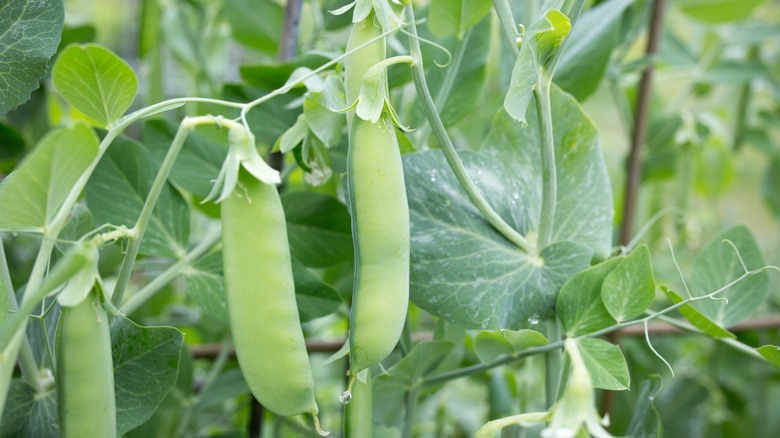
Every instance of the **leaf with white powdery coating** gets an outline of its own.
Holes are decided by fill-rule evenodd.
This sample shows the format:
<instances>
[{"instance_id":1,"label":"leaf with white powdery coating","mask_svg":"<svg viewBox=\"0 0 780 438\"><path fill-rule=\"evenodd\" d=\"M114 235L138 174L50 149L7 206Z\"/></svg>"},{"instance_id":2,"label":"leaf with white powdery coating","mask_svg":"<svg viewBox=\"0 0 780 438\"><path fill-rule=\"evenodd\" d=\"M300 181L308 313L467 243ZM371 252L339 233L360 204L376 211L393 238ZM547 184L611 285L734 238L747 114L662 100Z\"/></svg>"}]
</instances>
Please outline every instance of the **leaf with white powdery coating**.
<instances>
[{"instance_id":1,"label":"leaf with white powdery coating","mask_svg":"<svg viewBox=\"0 0 780 438\"><path fill-rule=\"evenodd\" d=\"M39 80L46 72L49 60L55 53L60 41L64 18L63 2L59 0L16 0L3 2L0 15L0 117L29 99L31 92L39 87Z\"/></svg>"},{"instance_id":2,"label":"leaf with white powdery coating","mask_svg":"<svg viewBox=\"0 0 780 438\"><path fill-rule=\"evenodd\" d=\"M110 125L122 117L135 98L137 90L137 77L128 64L108 49L96 44L86 44L84 45L70 45L61 53L53 68L52 77L55 87L68 103L91 118L105 126Z\"/></svg>"},{"instance_id":3,"label":"leaf with white powdery coating","mask_svg":"<svg viewBox=\"0 0 780 438\"><path fill-rule=\"evenodd\" d=\"M645 244L633 250L627 257L625 257L620 263L605 279L602 286L601 294L605 307L617 322L622 322L640 315L651 305L655 295L655 282L653 274L649 250Z\"/></svg>"}]
</instances>

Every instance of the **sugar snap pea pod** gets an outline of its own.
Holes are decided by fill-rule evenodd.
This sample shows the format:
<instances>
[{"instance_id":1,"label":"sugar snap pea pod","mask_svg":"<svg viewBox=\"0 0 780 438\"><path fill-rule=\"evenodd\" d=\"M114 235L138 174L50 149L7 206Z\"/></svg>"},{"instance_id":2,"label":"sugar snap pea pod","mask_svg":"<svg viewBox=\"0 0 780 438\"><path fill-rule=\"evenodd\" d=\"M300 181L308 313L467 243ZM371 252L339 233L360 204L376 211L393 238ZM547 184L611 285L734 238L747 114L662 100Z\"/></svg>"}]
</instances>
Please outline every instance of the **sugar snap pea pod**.
<instances>
[{"instance_id":1,"label":"sugar snap pea pod","mask_svg":"<svg viewBox=\"0 0 780 438\"><path fill-rule=\"evenodd\" d=\"M361 49L345 60L345 93L347 104L352 105L358 97L362 83L362 79L368 69L386 58L385 42L383 38L376 41ZM347 43L347 51L350 51L374 38L381 36L382 30L374 20L374 15L370 14L365 20L354 24ZM348 117L351 119L354 115L354 111L350 111Z\"/></svg>"},{"instance_id":2,"label":"sugar snap pea pod","mask_svg":"<svg viewBox=\"0 0 780 438\"><path fill-rule=\"evenodd\" d=\"M317 417L318 407L315 401L313 379L297 308L285 218L277 189L255 179L242 169L238 178L246 191L237 190L221 203L224 272L231 329L239 365L252 393L263 406L276 414L288 416L306 413L311 414L320 433Z\"/></svg>"},{"instance_id":3,"label":"sugar snap pea pod","mask_svg":"<svg viewBox=\"0 0 780 438\"><path fill-rule=\"evenodd\" d=\"M410 252L409 213L400 153L394 128L386 115L376 124L357 118L353 120L350 134L348 157L348 182L351 206L356 272L353 294L349 335L350 343L350 373L354 376L360 371L380 362L390 354L400 338L407 312L409 292L409 256Z\"/></svg>"},{"instance_id":4,"label":"sugar snap pea pod","mask_svg":"<svg viewBox=\"0 0 780 438\"><path fill-rule=\"evenodd\" d=\"M81 303L73 307L63 307L57 327L56 344L57 365L56 370L60 436L64 438L97 437L116 437L116 412L113 368L110 333L108 319L98 294L93 290Z\"/></svg>"}]
</instances>

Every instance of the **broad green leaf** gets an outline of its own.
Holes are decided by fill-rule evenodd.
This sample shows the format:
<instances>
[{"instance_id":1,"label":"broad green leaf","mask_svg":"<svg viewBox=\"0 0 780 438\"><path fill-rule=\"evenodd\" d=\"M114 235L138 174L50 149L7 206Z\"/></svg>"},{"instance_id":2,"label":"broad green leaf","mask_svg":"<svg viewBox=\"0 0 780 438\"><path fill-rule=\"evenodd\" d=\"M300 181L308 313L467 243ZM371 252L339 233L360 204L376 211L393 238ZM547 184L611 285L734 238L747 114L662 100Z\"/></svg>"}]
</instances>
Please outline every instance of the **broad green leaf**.
<instances>
[{"instance_id":1,"label":"broad green leaf","mask_svg":"<svg viewBox=\"0 0 780 438\"><path fill-rule=\"evenodd\" d=\"M428 26L433 34L440 37L456 36L461 40L465 32L476 24L481 20L490 12L492 5L491 0L431 0L428 19Z\"/></svg>"},{"instance_id":2,"label":"broad green leaf","mask_svg":"<svg viewBox=\"0 0 780 438\"><path fill-rule=\"evenodd\" d=\"M184 334L172 327L141 327L124 318L112 324L112 352L116 393L117 425L119 436L147 421L159 406L176 383Z\"/></svg>"},{"instance_id":3,"label":"broad green leaf","mask_svg":"<svg viewBox=\"0 0 780 438\"><path fill-rule=\"evenodd\" d=\"M190 132L176 160L170 175L170 180L176 185L200 198L204 198L212 191L213 180L218 174L227 154L228 148L226 144L220 144L209 140L195 132ZM150 120L144 124L143 134L144 142L148 147L149 151L155 162L162 162L175 136L178 126L172 122L165 120Z\"/></svg>"},{"instance_id":4,"label":"broad green leaf","mask_svg":"<svg viewBox=\"0 0 780 438\"><path fill-rule=\"evenodd\" d=\"M504 108L510 116L524 124L526 123L526 113L537 82L542 79L543 69L548 60L558 51L571 30L571 25L569 19L557 9L548 9L545 14L532 24L525 32L519 56L514 67L510 84L504 103Z\"/></svg>"},{"instance_id":5,"label":"broad green leaf","mask_svg":"<svg viewBox=\"0 0 780 438\"><path fill-rule=\"evenodd\" d=\"M501 236L481 215L471 202L438 150L404 155L404 167L411 222L411 300L427 311L466 328L493 329L517 329L530 327L553 315L555 294L566 279L589 265L593 250L578 243L559 242L544 249L539 257L529 257ZM481 154L464 152L461 156L468 173L485 197L508 222L523 233L527 230L526 224L536 217L533 203L530 207L525 197L538 196L527 182L514 175L499 161Z\"/></svg>"},{"instance_id":6,"label":"broad green leaf","mask_svg":"<svg viewBox=\"0 0 780 438\"><path fill-rule=\"evenodd\" d=\"M749 17L757 6L765 2L763 0L680 0L676 2L681 11L693 19L706 23L725 23L742 20Z\"/></svg>"},{"instance_id":7,"label":"broad green leaf","mask_svg":"<svg viewBox=\"0 0 780 438\"><path fill-rule=\"evenodd\" d=\"M701 296L717 291L746 273L735 250L726 240L730 241L737 249L748 270L757 269L765 266L765 262L757 243L749 230L743 226L737 226L724 231L711 240L700 252L694 261L691 293L695 296ZM703 300L692 305L721 327L728 327L743 321L752 315L763 303L767 295L769 286L769 276L767 272L761 272L747 277L718 294L714 298L727 298L728 302L723 301Z\"/></svg>"},{"instance_id":8,"label":"broad green leaf","mask_svg":"<svg viewBox=\"0 0 780 438\"><path fill-rule=\"evenodd\" d=\"M282 28L283 10L277 3L270 1L234 0L226 0L223 10L232 30L233 39L248 47L265 52L276 52Z\"/></svg>"},{"instance_id":9,"label":"broad green leaf","mask_svg":"<svg viewBox=\"0 0 780 438\"><path fill-rule=\"evenodd\" d=\"M713 337L718 338L736 338L736 336L732 333L719 326L700 312L691 305L687 304L682 306L678 309L683 316L694 326ZM662 285L661 284L661 289L673 304L677 304L683 301L683 298L675 292Z\"/></svg>"},{"instance_id":10,"label":"broad green leaf","mask_svg":"<svg viewBox=\"0 0 780 438\"><path fill-rule=\"evenodd\" d=\"M35 390L20 379L12 380L9 390L6 407L0 420L0 436L7 437L26 437L55 438L59 436L57 425L57 394L55 389L41 394L36 394Z\"/></svg>"},{"instance_id":11,"label":"broad green leaf","mask_svg":"<svg viewBox=\"0 0 780 438\"><path fill-rule=\"evenodd\" d=\"M517 331L507 330L493 330L491 331L482 331L475 336L474 343L474 349L477 356L483 363L487 363L491 362L501 355L509 355L534 347L545 345L549 342L541 333L533 330L521 330Z\"/></svg>"},{"instance_id":12,"label":"broad green leaf","mask_svg":"<svg viewBox=\"0 0 780 438\"><path fill-rule=\"evenodd\" d=\"M607 341L595 338L585 338L578 341L579 348L584 362L595 388L611 390L627 390L630 386L630 376L628 370L627 364L619 347Z\"/></svg>"},{"instance_id":13,"label":"broad green leaf","mask_svg":"<svg viewBox=\"0 0 780 438\"><path fill-rule=\"evenodd\" d=\"M620 262L622 258L613 258L583 271L569 278L562 287L557 297L556 311L568 336L577 336L593 332L613 325L615 321L605 307L601 297L601 291L604 280Z\"/></svg>"},{"instance_id":14,"label":"broad green leaf","mask_svg":"<svg viewBox=\"0 0 780 438\"><path fill-rule=\"evenodd\" d=\"M572 241L591 247L597 259L604 259L609 256L612 245L613 202L610 181L601 152L596 128L577 102L570 96L553 87L551 98L558 190L558 195L553 231L553 242ZM501 213L506 219L511 214L525 218L516 225L523 235L536 230L541 203L541 149L536 109L532 107L529 112L530 123L524 128L501 110L495 116L488 136L482 144L480 149L506 164L508 172L500 175L499 182L517 180L513 189L495 197L494 208L507 208L507 214ZM482 193L489 197L494 187Z\"/></svg>"},{"instance_id":15,"label":"broad green leaf","mask_svg":"<svg viewBox=\"0 0 780 438\"><path fill-rule=\"evenodd\" d=\"M71 126L59 128L46 135L20 165L17 170L4 179L0 185L0 205L15 207L0 209L0 228L41 232L45 226L49 224L62 206L70 191L98 154L98 140L93 131L84 124L77 123Z\"/></svg>"},{"instance_id":16,"label":"broad green leaf","mask_svg":"<svg viewBox=\"0 0 780 438\"><path fill-rule=\"evenodd\" d=\"M124 137L118 137L100 161L86 187L87 202L97 224L124 225L132 228L137 221L157 173L161 161L154 161L145 147L139 143ZM162 256L176 259L185 254L189 235L190 211L188 206L181 196L170 184L166 183L161 192L141 245L141 252L148 255Z\"/></svg>"},{"instance_id":17,"label":"broad green leaf","mask_svg":"<svg viewBox=\"0 0 780 438\"><path fill-rule=\"evenodd\" d=\"M39 80L47 70L49 60L55 53L59 44L64 20L63 2L59 0L15 0L4 1L0 7L0 85L0 117L29 99L31 92L39 87Z\"/></svg>"},{"instance_id":18,"label":"broad green leaf","mask_svg":"<svg viewBox=\"0 0 780 438\"><path fill-rule=\"evenodd\" d=\"M249 392L249 389L239 368L233 368L226 371L218 376L211 386L198 399L197 405L195 403L194 410L202 412L209 408L217 407L238 397Z\"/></svg>"},{"instance_id":19,"label":"broad green leaf","mask_svg":"<svg viewBox=\"0 0 780 438\"><path fill-rule=\"evenodd\" d=\"M121 117L133 102L137 89L137 80L134 72L128 64L108 49L96 44L70 45L60 54L53 68L52 77L54 86L70 105L105 126L111 125Z\"/></svg>"},{"instance_id":20,"label":"broad green leaf","mask_svg":"<svg viewBox=\"0 0 780 438\"><path fill-rule=\"evenodd\" d=\"M286 216L288 236L292 255L299 260L303 265L311 267L325 267L338 263L352 260L353 256L351 229L351 221L346 207L335 199L325 195L308 192L287 192L282 197L282 202Z\"/></svg>"},{"instance_id":21,"label":"broad green leaf","mask_svg":"<svg viewBox=\"0 0 780 438\"><path fill-rule=\"evenodd\" d=\"M561 88L574 96L581 102L588 98L597 88L609 64L612 52L618 40L621 19L625 10L635 0L609 0L601 3L584 13L575 26L564 48L553 79Z\"/></svg>"},{"instance_id":22,"label":"broad green leaf","mask_svg":"<svg viewBox=\"0 0 780 438\"><path fill-rule=\"evenodd\" d=\"M199 259L184 271L188 295L208 316L228 326L229 320L226 297L224 286L222 254L218 252L213 252Z\"/></svg>"},{"instance_id":23,"label":"broad green leaf","mask_svg":"<svg viewBox=\"0 0 780 438\"><path fill-rule=\"evenodd\" d=\"M663 435L663 430L661 418L655 406L654 401L661 389L662 381L658 375L651 375L650 378L641 382L636 398L637 402L633 409L631 420L629 424L627 435L636 438L661 438Z\"/></svg>"},{"instance_id":24,"label":"broad green leaf","mask_svg":"<svg viewBox=\"0 0 780 438\"><path fill-rule=\"evenodd\" d=\"M757 350L764 358L775 366L780 368L780 347L773 345L765 345L757 349Z\"/></svg>"},{"instance_id":25,"label":"broad green leaf","mask_svg":"<svg viewBox=\"0 0 780 438\"><path fill-rule=\"evenodd\" d=\"M276 63L249 65L244 65L240 67L240 73L242 78L247 84L264 89L272 90L284 86L295 70L302 67L313 69L317 68L331 60L327 55L316 53L310 53L282 64Z\"/></svg>"},{"instance_id":26,"label":"broad green leaf","mask_svg":"<svg viewBox=\"0 0 780 438\"><path fill-rule=\"evenodd\" d=\"M645 244L636 248L617 265L607 276L604 280L601 291L602 300L609 314L619 323L641 315L652 303L655 296L655 283L649 250Z\"/></svg>"},{"instance_id":27,"label":"broad green leaf","mask_svg":"<svg viewBox=\"0 0 780 438\"><path fill-rule=\"evenodd\" d=\"M455 346L449 341L434 340L421 342L413 347L406 356L394 365L384 374L380 375L376 380L385 380L393 382L393 385L399 387L410 388L416 384L420 378L431 374L431 372L437 369L438 365Z\"/></svg>"}]
</instances>

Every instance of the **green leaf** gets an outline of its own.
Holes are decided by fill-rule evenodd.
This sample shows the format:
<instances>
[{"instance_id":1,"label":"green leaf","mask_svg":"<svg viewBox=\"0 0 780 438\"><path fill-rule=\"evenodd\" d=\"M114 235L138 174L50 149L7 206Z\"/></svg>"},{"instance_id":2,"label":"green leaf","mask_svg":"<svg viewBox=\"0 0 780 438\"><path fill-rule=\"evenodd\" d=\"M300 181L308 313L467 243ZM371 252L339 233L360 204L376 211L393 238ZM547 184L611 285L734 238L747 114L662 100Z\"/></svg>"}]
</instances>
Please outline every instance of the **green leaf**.
<instances>
[{"instance_id":1,"label":"green leaf","mask_svg":"<svg viewBox=\"0 0 780 438\"><path fill-rule=\"evenodd\" d=\"M410 204L412 268L410 275L412 301L427 311L466 328L500 328L517 329L532 326L540 319L552 316L555 294L566 279L589 265L593 251L583 245L570 242L559 242L544 249L539 257L530 257L512 245L493 229L475 208L438 150L405 155L404 160L408 200ZM534 195L527 182L513 176L500 161L475 153L463 153L461 157L469 174L479 189L500 214L521 232L526 230L526 223L535 219L534 211L519 195Z\"/></svg>"},{"instance_id":2,"label":"green leaf","mask_svg":"<svg viewBox=\"0 0 780 438\"><path fill-rule=\"evenodd\" d=\"M704 332L715 338L737 338L734 334L719 326L689 304L682 306L678 309L683 316L693 325ZM673 304L677 304L683 301L683 298L675 292L669 289L665 286L661 284L661 289Z\"/></svg>"},{"instance_id":3,"label":"green leaf","mask_svg":"<svg viewBox=\"0 0 780 438\"><path fill-rule=\"evenodd\" d=\"M593 332L613 325L615 321L605 307L601 297L601 291L604 280L620 262L622 258L613 258L583 271L569 278L562 287L558 295L556 309L558 315L568 336L577 336Z\"/></svg>"},{"instance_id":4,"label":"green leaf","mask_svg":"<svg viewBox=\"0 0 780 438\"><path fill-rule=\"evenodd\" d=\"M147 421L159 406L176 383L184 334L172 327L141 327L124 318L112 323L112 353L114 368L114 377L116 389L117 431L120 436Z\"/></svg>"},{"instance_id":5,"label":"green leaf","mask_svg":"<svg viewBox=\"0 0 780 438\"><path fill-rule=\"evenodd\" d=\"M39 80L47 70L49 60L55 53L59 43L64 20L63 2L59 0L16 0L2 3L0 17L0 89L0 116L4 116L8 111L17 107L29 99L31 92L39 87Z\"/></svg>"},{"instance_id":6,"label":"green leaf","mask_svg":"<svg viewBox=\"0 0 780 438\"><path fill-rule=\"evenodd\" d=\"M661 418L655 406L654 401L661 389L662 381L658 375L651 375L650 378L641 382L636 398L637 401L634 407L627 435L636 438L661 438L663 435L663 430Z\"/></svg>"},{"instance_id":7,"label":"green leaf","mask_svg":"<svg viewBox=\"0 0 780 438\"><path fill-rule=\"evenodd\" d=\"M758 269L765 266L765 262L757 243L749 230L743 226L737 226L724 231L715 237L703 248L694 261L691 294L697 297L717 291L746 273L735 250L726 240L730 241L737 249L748 270ZM761 272L750 276L715 296L718 298L728 298L728 304L724 301L706 300L695 303L692 305L721 327L728 327L743 321L749 317L763 304L769 290L769 276L767 272Z\"/></svg>"},{"instance_id":8,"label":"green leaf","mask_svg":"<svg viewBox=\"0 0 780 438\"><path fill-rule=\"evenodd\" d=\"M35 390L22 380L16 379L11 382L4 411L0 423L0 436L7 437L46 437L55 438L59 436L57 425L57 394L54 390L45 392L41 394L36 394Z\"/></svg>"},{"instance_id":9,"label":"green leaf","mask_svg":"<svg viewBox=\"0 0 780 438\"><path fill-rule=\"evenodd\" d=\"M304 101L303 106L303 111L309 128L323 143L327 148L336 145L340 142L342 130L346 123L346 119L343 114L337 113L322 104L315 99L307 97ZM333 78L331 75L328 79Z\"/></svg>"},{"instance_id":10,"label":"green leaf","mask_svg":"<svg viewBox=\"0 0 780 438\"><path fill-rule=\"evenodd\" d=\"M771 162L766 171L762 179L761 192L765 201L776 218L780 218L780 190L776 189L780 186L780 157L776 157Z\"/></svg>"},{"instance_id":11,"label":"green leaf","mask_svg":"<svg viewBox=\"0 0 780 438\"><path fill-rule=\"evenodd\" d=\"M780 347L773 345L765 345L757 349L757 350L765 359L780 369Z\"/></svg>"},{"instance_id":12,"label":"green leaf","mask_svg":"<svg viewBox=\"0 0 780 438\"><path fill-rule=\"evenodd\" d=\"M604 340L593 338L585 338L578 341L580 351L584 362L595 388L619 391L620 390L628 390L630 386L630 377L625 359L619 347L611 343Z\"/></svg>"},{"instance_id":13,"label":"green leaf","mask_svg":"<svg viewBox=\"0 0 780 438\"><path fill-rule=\"evenodd\" d=\"M249 392L248 386L239 368L233 368L226 371L218 376L215 380L202 395L194 406L194 410L202 412L209 408L218 407L223 404L234 400L238 397Z\"/></svg>"},{"instance_id":14,"label":"green leaf","mask_svg":"<svg viewBox=\"0 0 780 438\"><path fill-rule=\"evenodd\" d=\"M707 23L725 23L742 20L749 17L757 6L765 2L763 0L679 0L676 3L685 14L696 20Z\"/></svg>"},{"instance_id":15,"label":"green leaf","mask_svg":"<svg viewBox=\"0 0 780 438\"><path fill-rule=\"evenodd\" d=\"M223 261L221 252L213 252L199 259L184 271L188 294L193 301L210 317L228 326L229 320L223 274Z\"/></svg>"},{"instance_id":16,"label":"green leaf","mask_svg":"<svg viewBox=\"0 0 780 438\"><path fill-rule=\"evenodd\" d=\"M491 0L431 0L428 18L428 26L433 34L440 37L456 36L461 40L465 32L476 24L481 20L490 12L492 5Z\"/></svg>"},{"instance_id":17,"label":"green leaf","mask_svg":"<svg viewBox=\"0 0 780 438\"><path fill-rule=\"evenodd\" d=\"M100 161L86 187L87 202L97 224L125 225L132 228L139 217L160 165L160 161L154 161L145 147L141 144L125 137L118 137ZM167 257L177 259L185 254L189 236L190 212L188 205L179 194L167 182L163 188L144 236L140 249L143 254Z\"/></svg>"},{"instance_id":18,"label":"green leaf","mask_svg":"<svg viewBox=\"0 0 780 438\"><path fill-rule=\"evenodd\" d=\"M302 114L298 116L298 117L295 123L278 139L278 151L284 154L289 152L302 143L309 131L306 115Z\"/></svg>"},{"instance_id":19,"label":"green leaf","mask_svg":"<svg viewBox=\"0 0 780 438\"><path fill-rule=\"evenodd\" d=\"M231 27L233 38L240 43L248 47L265 52L276 52L280 35L282 30L283 10L277 3L270 1L236 0L226 0L224 8L225 15Z\"/></svg>"},{"instance_id":20,"label":"green leaf","mask_svg":"<svg viewBox=\"0 0 780 438\"><path fill-rule=\"evenodd\" d=\"M333 265L337 263L351 261L353 256L351 229L351 219L345 206L330 196L309 192L287 192L281 197L287 222L288 237L292 255L307 267L324 267Z\"/></svg>"},{"instance_id":21,"label":"green leaf","mask_svg":"<svg viewBox=\"0 0 780 438\"><path fill-rule=\"evenodd\" d=\"M612 245L613 202L610 181L602 155L596 128L577 102L570 96L553 86L551 97L558 190L558 195L553 230L553 241L573 241L593 248L597 260L609 257ZM494 207L504 207L509 210L501 216L519 215L525 219L518 222L518 229L523 235L536 230L541 203L542 179L539 132L536 110L533 106L529 112L530 123L524 128L501 110L495 116L488 136L481 145L481 149L505 164L508 170L498 181L519 181L511 191L507 190L504 195L495 197Z\"/></svg>"},{"instance_id":22,"label":"green leaf","mask_svg":"<svg viewBox=\"0 0 780 438\"><path fill-rule=\"evenodd\" d=\"M493 330L491 331L482 331L475 336L474 343L474 350L481 362L486 363L491 362L502 355L509 355L534 347L545 345L549 343L547 339L540 333L532 330L521 330L517 331L507 330Z\"/></svg>"},{"instance_id":23,"label":"green leaf","mask_svg":"<svg viewBox=\"0 0 780 438\"><path fill-rule=\"evenodd\" d=\"M292 265L295 287L297 305L301 321L303 322L329 315L338 309L341 303L340 297L337 291L324 282L308 269L297 258L292 258Z\"/></svg>"},{"instance_id":24,"label":"green leaf","mask_svg":"<svg viewBox=\"0 0 780 438\"><path fill-rule=\"evenodd\" d=\"M218 175L227 154L228 148L226 144L221 144L211 141L195 132L190 132L175 162L170 174L170 180L176 185L201 198L206 198L212 189L213 184L212 180ZM175 123L165 120L151 120L144 123L143 134L144 142L148 147L149 151L155 162L162 162L179 127Z\"/></svg>"},{"instance_id":25,"label":"green leaf","mask_svg":"<svg viewBox=\"0 0 780 438\"><path fill-rule=\"evenodd\" d=\"M111 125L122 116L132 103L137 91L137 80L134 72L128 64L108 49L96 44L87 44L83 45L70 45L60 54L52 72L54 86L70 105L105 126Z\"/></svg>"},{"instance_id":26,"label":"green leaf","mask_svg":"<svg viewBox=\"0 0 780 438\"><path fill-rule=\"evenodd\" d=\"M607 275L602 285L601 296L605 306L612 317L619 323L641 315L652 303L655 296L655 283L649 250L645 244L635 249L616 266L612 272Z\"/></svg>"},{"instance_id":27,"label":"green leaf","mask_svg":"<svg viewBox=\"0 0 780 438\"><path fill-rule=\"evenodd\" d=\"M42 232L43 228L48 225L63 205L70 191L98 154L98 140L93 131L84 124L77 123L71 126L57 129L46 135L20 165L17 170L4 179L0 185L0 205L15 207L0 209L0 229L10 229Z\"/></svg>"},{"instance_id":28,"label":"green leaf","mask_svg":"<svg viewBox=\"0 0 780 438\"><path fill-rule=\"evenodd\" d=\"M264 89L271 90L283 87L290 77L296 69L303 67L311 69L315 69L331 60L331 58L321 53L310 53L282 64L277 63L249 65L244 65L240 67L240 73L242 78L247 84Z\"/></svg>"},{"instance_id":29,"label":"green leaf","mask_svg":"<svg viewBox=\"0 0 780 438\"><path fill-rule=\"evenodd\" d=\"M577 22L562 53L554 75L555 82L564 90L573 95L581 102L588 98L597 88L610 62L611 54L617 43L623 13L629 5L633 4L635 0L609 0L601 3L584 13Z\"/></svg>"},{"instance_id":30,"label":"green leaf","mask_svg":"<svg viewBox=\"0 0 780 438\"><path fill-rule=\"evenodd\" d=\"M571 25L569 19L557 9L548 9L545 14L532 24L525 32L519 56L513 70L509 89L504 102L504 108L510 116L524 124L526 123L526 113L536 85L542 77L546 62L556 53L571 30Z\"/></svg>"},{"instance_id":31,"label":"green leaf","mask_svg":"<svg viewBox=\"0 0 780 438\"><path fill-rule=\"evenodd\" d=\"M413 347L406 356L389 369L386 374L379 376L376 380L386 379L392 382L399 387L410 388L417 383L419 379L431 374L437 368L439 364L450 352L454 348L454 344L449 341L437 340L421 342Z\"/></svg>"}]
</instances>

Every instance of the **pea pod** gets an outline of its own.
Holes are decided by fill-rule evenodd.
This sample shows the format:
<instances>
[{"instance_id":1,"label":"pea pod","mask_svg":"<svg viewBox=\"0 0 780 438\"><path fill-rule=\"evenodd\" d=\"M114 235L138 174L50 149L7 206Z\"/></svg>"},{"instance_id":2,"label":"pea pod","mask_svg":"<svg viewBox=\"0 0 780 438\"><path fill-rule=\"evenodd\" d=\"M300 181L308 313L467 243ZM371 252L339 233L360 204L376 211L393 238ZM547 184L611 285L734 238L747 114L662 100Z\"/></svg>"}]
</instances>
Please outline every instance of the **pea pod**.
<instances>
[{"instance_id":1,"label":"pea pod","mask_svg":"<svg viewBox=\"0 0 780 438\"><path fill-rule=\"evenodd\" d=\"M297 308L285 218L278 192L274 186L261 183L241 169L239 179L245 190L242 196L236 191L221 203L224 272L231 328L239 365L252 393L263 406L277 414L287 416L308 413L316 418L318 407L315 401L313 379Z\"/></svg>"},{"instance_id":2,"label":"pea pod","mask_svg":"<svg viewBox=\"0 0 780 438\"><path fill-rule=\"evenodd\" d=\"M77 306L62 308L56 334L56 350L57 364L56 371L60 436L64 438L75 437L116 437L116 411L111 341L108 320L99 297L94 291Z\"/></svg>"},{"instance_id":3,"label":"pea pod","mask_svg":"<svg viewBox=\"0 0 780 438\"><path fill-rule=\"evenodd\" d=\"M359 50L345 60L345 94L348 106L353 104L359 95L363 77L368 69L386 58L385 42L383 38L378 40ZM382 29L375 23L373 14L371 14L364 20L354 24L347 43L347 51L351 51L374 38L378 38L382 33ZM349 111L348 116L350 122L354 115L354 111Z\"/></svg>"},{"instance_id":4,"label":"pea pod","mask_svg":"<svg viewBox=\"0 0 780 438\"><path fill-rule=\"evenodd\" d=\"M352 376L381 361L391 353L400 338L408 308L409 286L409 214L400 154L394 128L385 116L377 125L355 117L351 130L348 158L348 179L351 204L353 236L356 260L356 272L352 303L350 331L350 367Z\"/></svg>"}]
</instances>

